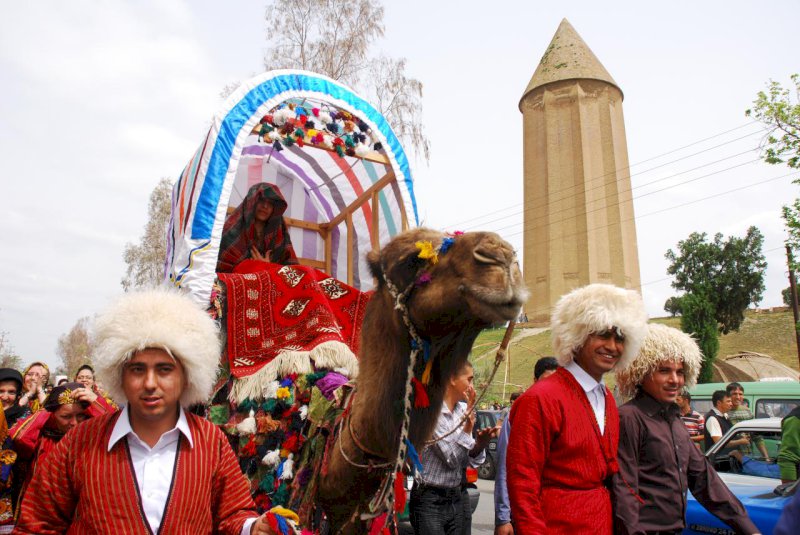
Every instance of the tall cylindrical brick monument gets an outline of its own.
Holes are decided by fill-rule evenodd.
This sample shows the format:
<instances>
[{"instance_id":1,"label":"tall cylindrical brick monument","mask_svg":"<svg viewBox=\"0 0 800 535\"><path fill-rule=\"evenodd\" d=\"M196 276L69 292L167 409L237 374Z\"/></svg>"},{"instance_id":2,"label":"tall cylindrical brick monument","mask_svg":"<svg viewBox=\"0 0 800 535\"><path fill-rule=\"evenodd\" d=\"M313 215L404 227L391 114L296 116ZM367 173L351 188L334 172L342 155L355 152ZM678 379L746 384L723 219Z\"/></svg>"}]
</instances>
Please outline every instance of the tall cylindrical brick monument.
<instances>
[{"instance_id":1,"label":"tall cylindrical brick monument","mask_svg":"<svg viewBox=\"0 0 800 535\"><path fill-rule=\"evenodd\" d=\"M560 296L578 286L599 282L640 290L640 276L628 156L622 106L623 94L618 85L568 21L564 18L538 65L518 105L523 116L524 188L524 274L531 296L524 310L530 322L543 323L548 321L552 308Z\"/></svg>"}]
</instances>

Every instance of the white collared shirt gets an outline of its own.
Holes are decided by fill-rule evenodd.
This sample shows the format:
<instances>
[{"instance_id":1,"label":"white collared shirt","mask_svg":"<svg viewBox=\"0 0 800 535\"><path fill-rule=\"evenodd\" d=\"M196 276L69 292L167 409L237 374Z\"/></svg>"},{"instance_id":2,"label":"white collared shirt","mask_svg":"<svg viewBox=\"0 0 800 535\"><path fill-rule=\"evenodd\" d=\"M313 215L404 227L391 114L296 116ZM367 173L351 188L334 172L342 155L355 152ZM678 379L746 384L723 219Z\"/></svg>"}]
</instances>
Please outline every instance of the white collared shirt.
<instances>
[{"instance_id":1,"label":"white collared shirt","mask_svg":"<svg viewBox=\"0 0 800 535\"><path fill-rule=\"evenodd\" d=\"M591 376L573 360L564 368L571 373L583 389L592 408L602 435L605 427L605 404L606 388L603 383L597 381Z\"/></svg>"},{"instance_id":2,"label":"white collared shirt","mask_svg":"<svg viewBox=\"0 0 800 535\"><path fill-rule=\"evenodd\" d=\"M190 447L193 447L193 439L184 410L181 408L176 426L163 434L155 445L151 448L134 432L130 424L128 407L124 406L109 438L108 451L120 440L127 437L129 449L138 487L142 508L153 533L157 533L165 511L171 488L180 435L182 434ZM257 519L251 518L244 523L241 534L249 535L251 526Z\"/></svg>"}]
</instances>

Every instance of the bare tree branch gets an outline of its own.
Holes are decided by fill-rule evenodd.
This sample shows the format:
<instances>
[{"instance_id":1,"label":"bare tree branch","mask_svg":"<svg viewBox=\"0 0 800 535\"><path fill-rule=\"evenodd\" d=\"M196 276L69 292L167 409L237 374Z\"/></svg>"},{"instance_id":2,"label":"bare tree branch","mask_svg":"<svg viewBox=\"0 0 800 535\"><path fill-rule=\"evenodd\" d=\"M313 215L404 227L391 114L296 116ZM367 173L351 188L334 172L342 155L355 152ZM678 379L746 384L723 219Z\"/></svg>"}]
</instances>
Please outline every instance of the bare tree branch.
<instances>
[{"instance_id":1,"label":"bare tree branch","mask_svg":"<svg viewBox=\"0 0 800 535\"><path fill-rule=\"evenodd\" d=\"M430 145L422 124L423 85L419 81L405 74L405 58L397 59L373 55L375 42L384 36L384 9L377 0L276 0L265 10L269 46L264 59L265 69L298 68L313 71L345 83L366 96L386 118L400 140L411 147L417 155L429 161Z\"/></svg>"},{"instance_id":2,"label":"bare tree branch","mask_svg":"<svg viewBox=\"0 0 800 535\"><path fill-rule=\"evenodd\" d=\"M148 219L142 235L138 244L127 243L122 257L127 265L126 275L121 282L123 289L127 291L133 288L153 286L162 282L164 273L164 263L166 256L166 241L171 209L171 201L172 181L167 178L162 178L152 192L149 200L148 213Z\"/></svg>"}]
</instances>

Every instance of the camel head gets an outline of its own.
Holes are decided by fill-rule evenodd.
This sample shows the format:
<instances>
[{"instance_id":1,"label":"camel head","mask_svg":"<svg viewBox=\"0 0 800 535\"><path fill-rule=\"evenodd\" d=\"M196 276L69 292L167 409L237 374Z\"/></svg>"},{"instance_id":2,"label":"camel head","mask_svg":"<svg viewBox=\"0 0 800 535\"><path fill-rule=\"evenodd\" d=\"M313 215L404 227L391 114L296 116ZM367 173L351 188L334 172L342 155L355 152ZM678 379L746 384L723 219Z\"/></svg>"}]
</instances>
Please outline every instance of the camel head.
<instances>
[{"instance_id":1,"label":"camel head","mask_svg":"<svg viewBox=\"0 0 800 535\"><path fill-rule=\"evenodd\" d=\"M498 324L516 318L528 295L524 285L515 252L512 247L495 233L485 232L471 232L450 237L440 232L418 227L397 236L379 253L373 251L368 257L371 268L378 281L378 291L386 290L386 277L401 291L414 284L408 303L409 314L421 335L434 335L460 324L469 323L483 325ZM428 258L436 250L438 261ZM449 238L447 245L442 249L443 242Z\"/></svg>"}]
</instances>

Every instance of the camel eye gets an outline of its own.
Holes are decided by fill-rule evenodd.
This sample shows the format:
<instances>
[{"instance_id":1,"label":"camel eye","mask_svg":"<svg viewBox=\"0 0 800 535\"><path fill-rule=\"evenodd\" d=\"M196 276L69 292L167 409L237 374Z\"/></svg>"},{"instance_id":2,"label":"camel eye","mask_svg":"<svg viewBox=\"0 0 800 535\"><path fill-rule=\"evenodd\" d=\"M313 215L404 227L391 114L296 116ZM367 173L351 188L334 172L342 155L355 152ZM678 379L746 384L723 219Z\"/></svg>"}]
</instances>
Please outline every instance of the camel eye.
<instances>
[{"instance_id":1,"label":"camel eye","mask_svg":"<svg viewBox=\"0 0 800 535\"><path fill-rule=\"evenodd\" d=\"M496 265L504 265L504 258L498 256L496 251L490 251L483 249L475 249L473 252L473 256L476 261L483 264Z\"/></svg>"}]
</instances>

